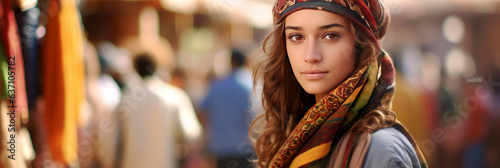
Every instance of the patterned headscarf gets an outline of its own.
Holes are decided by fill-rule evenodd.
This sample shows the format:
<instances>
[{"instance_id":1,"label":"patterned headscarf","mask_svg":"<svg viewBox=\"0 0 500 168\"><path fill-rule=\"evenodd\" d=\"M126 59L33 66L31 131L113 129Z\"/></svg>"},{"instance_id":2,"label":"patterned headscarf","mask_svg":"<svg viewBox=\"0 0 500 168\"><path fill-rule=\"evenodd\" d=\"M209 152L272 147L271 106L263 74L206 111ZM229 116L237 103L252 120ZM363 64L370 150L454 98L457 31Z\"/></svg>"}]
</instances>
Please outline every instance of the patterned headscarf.
<instances>
[{"instance_id":1,"label":"patterned headscarf","mask_svg":"<svg viewBox=\"0 0 500 168\"><path fill-rule=\"evenodd\" d=\"M356 132L351 132L350 128L370 111L374 109L390 109L391 103L394 93L395 84L394 75L394 68L391 58L383 51L380 60L373 60L362 68L357 71L349 78L342 83L309 109L280 148L269 164L269 167L325 167L329 162L331 157L342 160L342 162L332 161L335 167L361 167L369 145L370 138L360 139L363 135L371 134L372 133ZM418 146L411 135L401 123L397 120L393 127L400 131L406 137L413 147L418 158L420 167L424 168L428 167ZM343 145L340 154L333 152L338 141L345 133L349 133L347 144L353 145ZM355 152L361 148L365 148L363 152Z\"/></svg>"},{"instance_id":2,"label":"patterned headscarf","mask_svg":"<svg viewBox=\"0 0 500 168\"><path fill-rule=\"evenodd\" d=\"M284 21L284 18L292 13L301 9L313 9L322 10L341 15L349 19L353 24L359 28L374 42L378 44L378 40L384 36L390 21L390 13L382 0L277 0L273 9L273 17L275 25L276 25Z\"/></svg>"},{"instance_id":3,"label":"patterned headscarf","mask_svg":"<svg viewBox=\"0 0 500 168\"><path fill-rule=\"evenodd\" d=\"M339 85L307 111L303 117L269 163L269 167L324 167L331 163L336 165L332 167L361 167L367 150L358 153L357 150L363 148L362 144L369 145L370 138L359 138L366 133L349 131L353 125L364 117L370 111L374 109L385 109L390 110L395 87L393 62L384 50L381 55L358 70L349 78ZM296 11L303 9L314 9L327 11L346 17L375 43L385 34L389 21L389 13L381 0L277 0L273 10L275 26L282 23L287 16ZM419 160L420 167L428 167L418 146L409 133L398 121L392 126L403 133L413 146ZM344 146L340 152L333 151L344 134L349 135ZM335 161L329 162L332 155ZM338 159L343 160L338 163Z\"/></svg>"}]
</instances>

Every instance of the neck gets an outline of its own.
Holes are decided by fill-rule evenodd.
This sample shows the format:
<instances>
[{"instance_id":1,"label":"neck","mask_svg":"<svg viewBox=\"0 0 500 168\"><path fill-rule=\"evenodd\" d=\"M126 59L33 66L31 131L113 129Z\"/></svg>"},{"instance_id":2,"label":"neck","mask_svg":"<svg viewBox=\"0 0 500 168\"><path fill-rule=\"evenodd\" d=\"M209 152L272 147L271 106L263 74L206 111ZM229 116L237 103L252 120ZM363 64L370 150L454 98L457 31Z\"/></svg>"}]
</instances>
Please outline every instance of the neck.
<instances>
[{"instance_id":1,"label":"neck","mask_svg":"<svg viewBox=\"0 0 500 168\"><path fill-rule=\"evenodd\" d=\"M321 99L327 95L327 93L323 93L319 94L315 94L315 97L316 103L320 101Z\"/></svg>"}]
</instances>

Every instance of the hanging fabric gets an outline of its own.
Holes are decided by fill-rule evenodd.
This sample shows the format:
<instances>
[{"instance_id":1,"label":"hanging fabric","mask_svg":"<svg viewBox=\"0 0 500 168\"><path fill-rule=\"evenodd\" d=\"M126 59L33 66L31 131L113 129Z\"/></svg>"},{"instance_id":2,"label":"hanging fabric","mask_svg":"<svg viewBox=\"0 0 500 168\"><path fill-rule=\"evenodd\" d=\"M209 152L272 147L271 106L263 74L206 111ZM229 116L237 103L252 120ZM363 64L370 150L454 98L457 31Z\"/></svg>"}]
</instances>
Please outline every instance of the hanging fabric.
<instances>
[{"instance_id":1,"label":"hanging fabric","mask_svg":"<svg viewBox=\"0 0 500 168\"><path fill-rule=\"evenodd\" d=\"M22 55L18 33L17 25L15 19L14 13L11 7L11 0L6 0L1 2L0 3L1 12L0 17L0 31L2 40L2 44L4 57L10 68L7 70L2 69L2 73L15 72L13 76L9 81L3 83L7 83L7 87L1 87L4 89L10 90L15 90L14 98L11 101L15 104L11 104L10 98L8 106L12 106L9 110L16 110L16 129L20 129L19 119L25 122L28 120L28 112L25 87L23 55ZM15 87L8 88L9 83Z\"/></svg>"},{"instance_id":2,"label":"hanging fabric","mask_svg":"<svg viewBox=\"0 0 500 168\"><path fill-rule=\"evenodd\" d=\"M38 80L38 44L36 36L36 31L38 27L39 19L40 15L40 11L37 7L33 7L25 10L21 9L15 9L15 14L18 27L19 36L21 41L21 47L23 55L24 61L26 89L28 108L32 109L36 107L36 103L39 83Z\"/></svg>"},{"instance_id":3,"label":"hanging fabric","mask_svg":"<svg viewBox=\"0 0 500 168\"><path fill-rule=\"evenodd\" d=\"M47 137L53 160L66 165L71 165L78 162L77 129L79 112L85 100L84 72L83 65L83 38L79 14L74 0L50 0L46 30L46 34L40 49L41 51L40 60L42 64L43 86L43 96L46 103L45 107L45 115L44 119L47 127Z\"/></svg>"}]
</instances>

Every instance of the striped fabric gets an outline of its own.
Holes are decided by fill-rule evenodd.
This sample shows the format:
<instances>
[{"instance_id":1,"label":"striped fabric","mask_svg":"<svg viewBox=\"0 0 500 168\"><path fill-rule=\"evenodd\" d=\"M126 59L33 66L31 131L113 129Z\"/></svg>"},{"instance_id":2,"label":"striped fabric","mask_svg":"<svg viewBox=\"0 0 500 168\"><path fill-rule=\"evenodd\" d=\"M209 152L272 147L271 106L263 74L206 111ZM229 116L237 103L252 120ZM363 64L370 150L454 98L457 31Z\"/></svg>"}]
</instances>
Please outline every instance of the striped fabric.
<instances>
[{"instance_id":1,"label":"striped fabric","mask_svg":"<svg viewBox=\"0 0 500 168\"><path fill-rule=\"evenodd\" d=\"M275 25L276 25L284 21L285 17L294 12L303 9L314 9L327 11L347 17L351 22L359 28L374 42L378 44L378 40L384 36L390 21L390 15L389 11L383 2L383 0L277 0L273 9L273 18Z\"/></svg>"},{"instance_id":2,"label":"striped fabric","mask_svg":"<svg viewBox=\"0 0 500 168\"><path fill-rule=\"evenodd\" d=\"M335 154L336 158L333 167L361 167L364 160L364 155L370 144L365 144L370 138L366 134L348 132L352 126L371 110L381 108L390 110L395 84L394 77L395 73L392 61L384 51L381 56L364 66L318 102L310 109L306 113L285 142L280 148L269 164L269 167L320 167L331 166L330 158L336 145L344 135L349 135L348 139L343 139L346 145L338 146L342 149ZM327 11L343 16L350 20L353 25L361 30L367 37L381 48L378 40L384 36L390 21L390 13L382 0L277 0L273 9L273 18L275 25L282 23L288 15L296 11L304 9L311 9ZM412 144L423 167L428 167L418 147L411 136L401 124L397 123L394 127L402 132Z\"/></svg>"},{"instance_id":3,"label":"striped fabric","mask_svg":"<svg viewBox=\"0 0 500 168\"><path fill-rule=\"evenodd\" d=\"M394 90L394 69L391 58L384 53L380 60L375 60L362 68L323 98L310 109L307 112L269 164L270 167L325 167L328 163L337 139L345 135L347 130L356 122L372 109L381 108L390 109L390 105ZM342 150L338 155L343 158L341 167L348 167L352 161L353 154L360 146L358 144L362 133L351 133L346 146L342 146ZM418 147L409 133L401 124L397 123L394 127L402 132L409 140L412 143L421 163L422 167L427 167L425 161ZM362 165L363 158L356 157L356 165ZM366 145L360 147L368 149ZM381 73L380 78L378 74Z\"/></svg>"},{"instance_id":4,"label":"striped fabric","mask_svg":"<svg viewBox=\"0 0 500 168\"><path fill-rule=\"evenodd\" d=\"M330 150L330 147L335 135L341 127L343 122L349 122L345 118L351 106L366 82L368 74L370 68L376 68L376 62L374 61L369 65L367 65L359 70L317 103L308 111L282 146L273 159L270 165L272 167L285 167L294 161L292 167L300 167L314 162L322 165L326 165L326 159Z\"/></svg>"}]
</instances>

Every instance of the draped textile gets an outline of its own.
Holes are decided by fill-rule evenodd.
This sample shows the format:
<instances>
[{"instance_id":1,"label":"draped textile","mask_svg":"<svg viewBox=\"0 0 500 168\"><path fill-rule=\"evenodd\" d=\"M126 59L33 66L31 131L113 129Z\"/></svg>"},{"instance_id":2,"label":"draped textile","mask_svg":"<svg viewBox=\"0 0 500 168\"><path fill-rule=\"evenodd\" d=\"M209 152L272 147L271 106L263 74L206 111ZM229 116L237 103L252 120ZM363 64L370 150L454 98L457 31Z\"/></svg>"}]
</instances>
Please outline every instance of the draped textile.
<instances>
[{"instance_id":1,"label":"draped textile","mask_svg":"<svg viewBox=\"0 0 500 168\"><path fill-rule=\"evenodd\" d=\"M313 9L326 11L341 15L347 18L364 33L366 34L369 39L378 44L379 44L378 40L384 36L390 21L390 15L389 10L385 5L382 0L276 0L273 10L273 18L275 25L284 21L287 16L296 11L304 9Z\"/></svg>"},{"instance_id":2,"label":"draped textile","mask_svg":"<svg viewBox=\"0 0 500 168\"><path fill-rule=\"evenodd\" d=\"M7 0L3 1L0 1L0 33L2 49L0 55L4 57L1 72L4 80L8 78L8 71L14 72L14 79L7 82L2 82L1 87L0 96L6 96L5 92L6 92L10 89L15 91L15 95L12 106L15 106L16 116L16 122L17 122L21 119L24 123L28 121L28 112L26 96L24 74L24 69L23 56L21 51L20 40L15 19L14 12L12 9L12 4L11 0ZM13 82L14 89L6 87L10 84L8 82ZM16 128L16 129L20 130L20 124L16 123ZM5 63L9 64L7 69L5 69ZM11 102L7 104L11 107Z\"/></svg>"},{"instance_id":3,"label":"draped textile","mask_svg":"<svg viewBox=\"0 0 500 168\"><path fill-rule=\"evenodd\" d=\"M52 6L59 6L58 11L49 11L49 16L46 28L46 34L44 38L44 42L41 48L41 52L40 59L42 63L42 68L43 80L42 84L43 96L46 102L45 109L44 118L47 128L47 141L50 148L52 159L63 164L68 165L76 163L78 158L77 133L77 128L79 112L85 100L84 72L83 65L83 37L80 20L76 5L73 0L51 0Z\"/></svg>"},{"instance_id":4,"label":"draped textile","mask_svg":"<svg viewBox=\"0 0 500 168\"><path fill-rule=\"evenodd\" d=\"M395 85L394 78L394 69L392 61L384 51L381 56L354 72L352 76L339 85L307 111L304 116L270 162L270 167L325 167L336 144L344 135L349 134L347 146L342 148L346 151L341 151L339 157L345 158L341 167L349 167L354 152L357 160L352 165L362 165L361 156L370 145L357 145L360 139L370 139L366 137L362 138L361 134L348 132L356 122L363 118L370 111L376 109L383 109L390 110ZM390 21L390 13L382 0L276 0L273 10L273 18L275 25L282 23L288 15L296 11L306 9L323 10L346 17L356 27L381 49L379 39L384 36ZM406 129L396 121L395 128L402 132L412 144L420 160L422 167L427 167L425 161L418 147Z\"/></svg>"},{"instance_id":5,"label":"draped textile","mask_svg":"<svg viewBox=\"0 0 500 168\"><path fill-rule=\"evenodd\" d=\"M23 11L17 8L15 11L16 19L18 27L19 36L21 40L21 47L23 55L24 62L27 102L28 108L31 109L36 108L36 103L39 84L38 75L38 44L36 36L36 31L38 27L40 12L38 8L34 7Z\"/></svg>"},{"instance_id":6,"label":"draped textile","mask_svg":"<svg viewBox=\"0 0 500 168\"><path fill-rule=\"evenodd\" d=\"M337 141L358 121L367 113L372 110L377 108L390 109L392 99L394 92L394 69L392 61L388 55L384 52L380 59L372 61L357 71L349 78L342 83L319 101L310 109L306 113L302 119L297 125L288 138L278 151L270 163L270 167L325 167L334 148ZM361 133L351 133L349 139L349 144L341 154L345 159L342 167L348 166L355 145L360 138ZM424 159L418 147L409 133L398 121L394 127L402 132L409 140L412 144L418 156L421 163L422 167L427 167Z\"/></svg>"}]
</instances>

